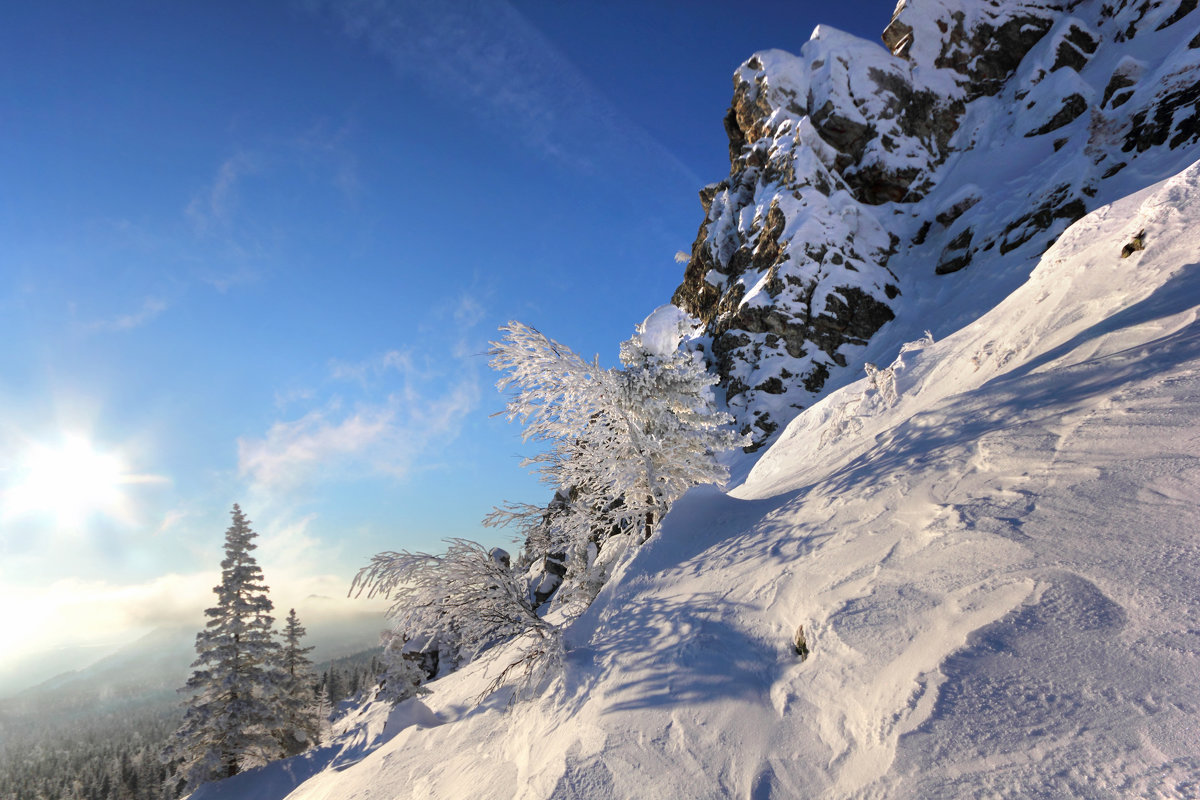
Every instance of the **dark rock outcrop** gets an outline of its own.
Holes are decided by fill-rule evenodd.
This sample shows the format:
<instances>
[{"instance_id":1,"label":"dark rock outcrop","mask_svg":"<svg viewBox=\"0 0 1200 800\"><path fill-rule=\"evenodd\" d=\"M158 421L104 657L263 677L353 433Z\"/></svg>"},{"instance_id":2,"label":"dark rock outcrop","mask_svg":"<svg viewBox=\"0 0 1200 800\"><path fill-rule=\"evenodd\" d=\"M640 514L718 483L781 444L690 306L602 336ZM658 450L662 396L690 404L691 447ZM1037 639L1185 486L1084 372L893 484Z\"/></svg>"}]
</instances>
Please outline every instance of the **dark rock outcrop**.
<instances>
[{"instance_id":1,"label":"dark rock outcrop","mask_svg":"<svg viewBox=\"0 0 1200 800\"><path fill-rule=\"evenodd\" d=\"M1200 56L1180 20L1191 19L1196 0L1164 5L1120 0L1103 3L1055 0L902 0L881 36L886 49L837 31L819 27L797 57L777 50L758 53L735 72L732 104L725 118L732 169L727 179L700 190L704 215L673 302L704 322L703 334L691 343L718 370L728 407L757 447L824 391L833 376L845 381L861 368L863 350L895 316L899 297L913 265L951 280L968 280L975 270L1026 266L1070 224L1103 199L1103 186L1141 153L1160 148L1183 148L1200 140ZM978 169L989 163L989 149L1014 138L1030 142L1011 165L1013 202L999 203L947 180L948 165L973 157ZM1178 56L1169 70L1122 54L1122 45L1145 31L1179 30ZM1075 158L1082 167L1063 175L1055 165ZM1099 63L1116 64L1109 74L1097 75Z\"/></svg>"}]
</instances>

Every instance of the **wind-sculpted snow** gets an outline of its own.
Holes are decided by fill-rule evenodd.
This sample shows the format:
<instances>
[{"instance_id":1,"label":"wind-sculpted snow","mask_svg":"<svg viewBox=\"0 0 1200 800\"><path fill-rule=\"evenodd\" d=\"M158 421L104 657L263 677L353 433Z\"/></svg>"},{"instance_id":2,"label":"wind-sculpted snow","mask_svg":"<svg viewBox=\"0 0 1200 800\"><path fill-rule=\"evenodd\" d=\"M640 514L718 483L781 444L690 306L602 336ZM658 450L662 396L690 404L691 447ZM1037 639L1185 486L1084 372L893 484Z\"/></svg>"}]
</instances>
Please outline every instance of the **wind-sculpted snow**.
<instances>
[{"instance_id":1,"label":"wind-sculpted snow","mask_svg":"<svg viewBox=\"0 0 1200 800\"><path fill-rule=\"evenodd\" d=\"M542 697L507 708L503 692L476 708L473 701L510 655L504 647L429 685L419 717L404 703L395 712L415 724L386 732L386 710L367 706L332 746L350 754L287 794L291 798L666 798L1193 797L1200 785L1200 571L1200 239L1199 163L1173 179L1098 210L1070 228L1009 297L968 326L906 352L889 403L867 404L861 423L825 437L839 404L869 391L867 378L831 394L795 419L729 494L704 486L679 499L658 533L618 570L588 610L568 627L565 673ZM801 661L792 644L803 624L810 654ZM1122 247L1140 233L1145 247L1122 259ZM260 792L217 797L274 797Z\"/></svg>"}]
</instances>

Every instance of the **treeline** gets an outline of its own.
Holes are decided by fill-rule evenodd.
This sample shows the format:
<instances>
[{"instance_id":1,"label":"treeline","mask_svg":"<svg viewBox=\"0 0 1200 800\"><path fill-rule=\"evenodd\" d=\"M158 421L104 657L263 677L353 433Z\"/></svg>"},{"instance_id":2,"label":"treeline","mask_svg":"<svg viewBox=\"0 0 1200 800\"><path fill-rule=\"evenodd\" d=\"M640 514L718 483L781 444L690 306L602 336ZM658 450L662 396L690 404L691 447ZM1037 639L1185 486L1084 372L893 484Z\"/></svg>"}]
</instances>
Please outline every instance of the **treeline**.
<instances>
[{"instance_id":1,"label":"treeline","mask_svg":"<svg viewBox=\"0 0 1200 800\"><path fill-rule=\"evenodd\" d=\"M385 669L378 649L373 649L337 659L324 665L320 665L315 669L321 676L314 686L314 694L319 694L324 690L334 707L343 700L361 700L376 687Z\"/></svg>"},{"instance_id":2,"label":"treeline","mask_svg":"<svg viewBox=\"0 0 1200 800\"><path fill-rule=\"evenodd\" d=\"M173 800L180 795L168 784L166 768L158 758L163 745L178 722L178 710L159 707L116 711L48 724L32 718L5 721L0 728L0 798L7 800Z\"/></svg>"},{"instance_id":3,"label":"treeline","mask_svg":"<svg viewBox=\"0 0 1200 800\"><path fill-rule=\"evenodd\" d=\"M13 702L4 703L10 708L0 711L0 797L4 800L174 800L181 795L181 786L169 779L168 770L159 758L173 731L178 727L182 713L178 697L156 698L139 706L97 713L87 711L88 702L81 696L71 709L44 713L24 706L19 714L12 711ZM325 690L334 709L343 701L363 700L374 689L384 668L377 648L318 664L312 688L315 696Z\"/></svg>"}]
</instances>

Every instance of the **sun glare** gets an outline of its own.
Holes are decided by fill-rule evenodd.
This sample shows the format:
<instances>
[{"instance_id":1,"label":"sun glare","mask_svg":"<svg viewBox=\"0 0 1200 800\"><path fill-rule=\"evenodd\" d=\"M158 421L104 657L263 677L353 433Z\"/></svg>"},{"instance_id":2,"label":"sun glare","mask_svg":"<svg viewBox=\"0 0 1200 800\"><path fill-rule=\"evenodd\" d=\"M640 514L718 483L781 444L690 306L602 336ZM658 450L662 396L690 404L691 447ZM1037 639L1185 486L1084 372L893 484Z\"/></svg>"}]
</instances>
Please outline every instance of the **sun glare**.
<instances>
[{"instance_id":1,"label":"sun glare","mask_svg":"<svg viewBox=\"0 0 1200 800\"><path fill-rule=\"evenodd\" d=\"M18 467L15 484L4 493L4 515L8 517L30 515L53 517L61 526L82 524L90 515L101 514L115 518L125 517L126 510L121 486L139 478L127 474L125 466L117 454L98 452L87 439L77 436L65 437L58 446L34 445L28 450Z\"/></svg>"}]
</instances>

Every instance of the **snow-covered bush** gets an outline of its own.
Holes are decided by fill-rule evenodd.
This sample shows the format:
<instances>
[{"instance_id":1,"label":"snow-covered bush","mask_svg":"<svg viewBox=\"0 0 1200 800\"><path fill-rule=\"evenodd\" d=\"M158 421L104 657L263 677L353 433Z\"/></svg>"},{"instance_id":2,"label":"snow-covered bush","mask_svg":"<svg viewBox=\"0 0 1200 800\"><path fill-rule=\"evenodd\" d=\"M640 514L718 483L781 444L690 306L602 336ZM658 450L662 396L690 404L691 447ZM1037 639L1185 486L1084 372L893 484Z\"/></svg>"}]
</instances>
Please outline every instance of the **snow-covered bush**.
<instances>
[{"instance_id":1,"label":"snow-covered bush","mask_svg":"<svg viewBox=\"0 0 1200 800\"><path fill-rule=\"evenodd\" d=\"M512 506L497 510L484 521L490 525L511 525L526 535L526 560L557 553L566 560L567 576L564 591L586 605L606 579L614 560L598 556L612 536L627 536L634 545L649 539L673 502L693 485L725 482L729 473L716 454L745 443L727 427L732 418L716 409L711 388L717 381L697 355L678 347L695 323L676 307L665 306L653 312L621 348L622 368L606 369L586 360L528 325L513 321L500 329L506 335L493 345L491 366L504 374L498 388L514 390L506 409L507 418L524 424L523 439L550 445L544 452L526 460L557 493L550 507Z\"/></svg>"},{"instance_id":2,"label":"snow-covered bush","mask_svg":"<svg viewBox=\"0 0 1200 800\"><path fill-rule=\"evenodd\" d=\"M422 686L427 676L418 661L420 654L415 648L408 647L412 641L407 635L393 631L387 631L382 638L382 642L384 671L375 698L387 702L394 704L413 696L429 692Z\"/></svg>"},{"instance_id":3,"label":"snow-covered bush","mask_svg":"<svg viewBox=\"0 0 1200 800\"><path fill-rule=\"evenodd\" d=\"M379 553L356 575L350 591L352 595L384 596L393 601L388 613L397 636L436 644L456 660L470 660L488 647L510 639L522 642L512 662L502 671L495 688L516 674L525 682L542 673L544 657L555 658L561 651L558 628L539 617L528 600L526 589L516 580L510 567L479 544L465 539L449 539L447 551L442 555L404 551ZM408 672L399 680L411 682L412 674ZM396 686L398 692L407 691L403 686ZM390 640L385 656L395 640Z\"/></svg>"},{"instance_id":4,"label":"snow-covered bush","mask_svg":"<svg viewBox=\"0 0 1200 800\"><path fill-rule=\"evenodd\" d=\"M508 641L505 662L487 693L511 681L531 690L560 668L563 647L559 628L543 619L537 611L553 581L535 569L529 581L523 576L535 561L565 563L565 581L557 596L570 612L589 605L629 545L647 540L672 503L692 485L723 482L729 474L716 455L743 442L727 428L731 418L716 410L710 389L716 381L698 357L678 347L693 322L676 308L666 306L653 313L621 349L622 369L604 369L522 323L512 322L501 329L507 336L493 345L491 366L505 373L498 386L516 388L505 411L525 425L524 439L550 444L546 451L527 460L557 492L550 506L509 505L491 512L484 524L515 527L525 537L526 549L514 567L504 552L489 551L469 540L450 539L445 555L401 551L380 553L356 576L349 593L388 596L395 635L384 651L401 675L386 682L401 700L419 683L404 662L403 642L416 639L456 662L472 659L485 648Z\"/></svg>"}]
</instances>

